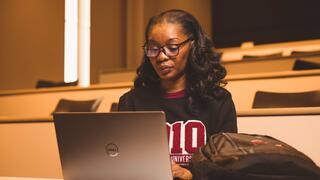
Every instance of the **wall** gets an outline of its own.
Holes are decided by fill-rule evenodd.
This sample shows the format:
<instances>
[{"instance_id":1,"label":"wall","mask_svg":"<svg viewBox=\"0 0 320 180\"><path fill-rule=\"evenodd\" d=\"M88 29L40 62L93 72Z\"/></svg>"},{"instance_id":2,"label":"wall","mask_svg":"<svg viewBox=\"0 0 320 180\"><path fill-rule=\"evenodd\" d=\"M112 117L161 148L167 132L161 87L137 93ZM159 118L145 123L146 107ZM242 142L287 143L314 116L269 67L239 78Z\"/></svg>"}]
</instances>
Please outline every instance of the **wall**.
<instances>
[{"instance_id":1,"label":"wall","mask_svg":"<svg viewBox=\"0 0 320 180\"><path fill-rule=\"evenodd\" d=\"M63 81L64 65L64 0L30 0L26 1L16 0L1 0L0 3L0 63L0 90L15 89L29 89L35 87L37 80L42 79L54 81ZM106 1L100 0L92 0L92 21L91 28L92 32L91 47L91 81L96 84L101 69L124 67L124 59L125 55L123 49L125 41L125 36L123 36L125 29L125 0L110 0Z\"/></svg>"},{"instance_id":2,"label":"wall","mask_svg":"<svg viewBox=\"0 0 320 180\"><path fill-rule=\"evenodd\" d=\"M180 9L185 10L189 12L195 16L202 26L205 32L210 36L211 36L211 0L167 0L155 1L145 0L144 2L144 6L148 8L144 8L144 17L145 27L150 17L157 14L161 13L163 11L171 9Z\"/></svg>"},{"instance_id":3,"label":"wall","mask_svg":"<svg viewBox=\"0 0 320 180\"><path fill-rule=\"evenodd\" d=\"M126 10L125 8L126 4L126 0L92 0L91 8L91 83L98 83L99 74L105 69L117 69L125 67L126 49L125 50L126 35L125 37L126 29Z\"/></svg>"},{"instance_id":4,"label":"wall","mask_svg":"<svg viewBox=\"0 0 320 180\"><path fill-rule=\"evenodd\" d=\"M0 89L8 89L31 88L35 87L36 82L38 79L63 80L63 60L64 56L63 52L64 36L64 0L30 0L26 1L16 0L1 0L0 3L0 58Z\"/></svg>"},{"instance_id":5,"label":"wall","mask_svg":"<svg viewBox=\"0 0 320 180\"><path fill-rule=\"evenodd\" d=\"M26 1L16 0L0 0L0 90L19 89L29 89L35 87L37 80L41 79L55 81L63 81L64 63L64 0L30 0ZM206 32L211 32L211 0L203 0L199 1L195 0L165 0L161 1L141 0L134 0L141 3L141 7L135 11L141 11L142 16L128 20L131 14L128 14L128 5L138 3L133 3L129 0L92 0L91 32L91 83L98 83L98 76L104 71L127 68L131 68L135 69L141 61L144 29L148 19L152 16L167 9L178 8L186 10L195 15L203 26ZM128 25L140 22L138 29L133 29ZM132 54L127 54L129 50L133 49ZM130 37L128 32L133 32ZM130 43L135 36L134 42Z\"/></svg>"}]
</instances>

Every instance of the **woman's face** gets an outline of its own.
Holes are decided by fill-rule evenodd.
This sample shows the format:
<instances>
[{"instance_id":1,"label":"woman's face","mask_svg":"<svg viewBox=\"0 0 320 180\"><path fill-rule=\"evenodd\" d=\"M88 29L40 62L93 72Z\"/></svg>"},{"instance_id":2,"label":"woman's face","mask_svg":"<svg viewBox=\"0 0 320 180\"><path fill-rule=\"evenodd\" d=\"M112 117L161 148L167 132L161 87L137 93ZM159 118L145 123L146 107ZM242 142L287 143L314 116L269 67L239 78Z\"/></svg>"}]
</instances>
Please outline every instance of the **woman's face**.
<instances>
[{"instance_id":1,"label":"woman's face","mask_svg":"<svg viewBox=\"0 0 320 180\"><path fill-rule=\"evenodd\" d=\"M162 82L165 81L177 81L185 78L185 69L191 43L190 42L185 34L183 34L182 28L180 24L172 23L161 23L153 26L148 34L147 47L150 51L155 52L160 51L158 55L154 57L148 57L153 67L160 78ZM178 47L178 53L176 53Z\"/></svg>"}]
</instances>

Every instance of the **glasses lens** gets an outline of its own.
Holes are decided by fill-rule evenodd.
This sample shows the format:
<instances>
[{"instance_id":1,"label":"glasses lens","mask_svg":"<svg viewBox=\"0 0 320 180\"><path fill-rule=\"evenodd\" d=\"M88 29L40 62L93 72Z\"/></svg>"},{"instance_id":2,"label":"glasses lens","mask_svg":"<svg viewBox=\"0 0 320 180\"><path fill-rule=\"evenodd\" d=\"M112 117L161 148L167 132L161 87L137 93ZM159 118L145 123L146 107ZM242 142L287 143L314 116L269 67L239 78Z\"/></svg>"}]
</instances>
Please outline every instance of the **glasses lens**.
<instances>
[{"instance_id":1,"label":"glasses lens","mask_svg":"<svg viewBox=\"0 0 320 180\"><path fill-rule=\"evenodd\" d=\"M154 47L146 46L145 51L146 51L146 55L149 57L156 57L158 54L160 50L158 47Z\"/></svg>"},{"instance_id":2,"label":"glasses lens","mask_svg":"<svg viewBox=\"0 0 320 180\"><path fill-rule=\"evenodd\" d=\"M179 51L179 46L177 45L166 45L168 46L164 46L164 49L166 53L166 55L170 56L174 56L178 55Z\"/></svg>"}]
</instances>

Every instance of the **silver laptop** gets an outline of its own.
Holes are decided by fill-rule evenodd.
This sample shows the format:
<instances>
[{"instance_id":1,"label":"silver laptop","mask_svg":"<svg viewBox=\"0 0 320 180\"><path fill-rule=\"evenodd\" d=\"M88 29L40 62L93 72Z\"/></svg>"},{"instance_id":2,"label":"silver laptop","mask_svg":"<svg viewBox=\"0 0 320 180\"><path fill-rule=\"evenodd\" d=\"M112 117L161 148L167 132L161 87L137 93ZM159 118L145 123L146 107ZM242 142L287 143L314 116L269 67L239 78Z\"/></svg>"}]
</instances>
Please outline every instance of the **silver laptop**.
<instances>
[{"instance_id":1,"label":"silver laptop","mask_svg":"<svg viewBox=\"0 0 320 180\"><path fill-rule=\"evenodd\" d=\"M54 113L54 120L64 180L152 180L167 180L172 179L167 133L165 123L165 116L163 112L114 112L112 113Z\"/></svg>"}]
</instances>

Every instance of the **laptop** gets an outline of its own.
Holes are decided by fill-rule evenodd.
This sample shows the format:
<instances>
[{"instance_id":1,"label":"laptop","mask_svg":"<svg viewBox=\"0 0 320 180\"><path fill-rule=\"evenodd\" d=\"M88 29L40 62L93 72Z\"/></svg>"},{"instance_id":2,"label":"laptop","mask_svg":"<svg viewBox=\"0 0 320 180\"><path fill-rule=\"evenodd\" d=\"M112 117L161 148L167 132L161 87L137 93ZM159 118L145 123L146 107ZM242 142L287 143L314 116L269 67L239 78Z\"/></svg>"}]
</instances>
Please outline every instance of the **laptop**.
<instances>
[{"instance_id":1,"label":"laptop","mask_svg":"<svg viewBox=\"0 0 320 180\"><path fill-rule=\"evenodd\" d=\"M164 112L123 112L101 113L53 113L58 145L64 180L151 180L172 180L171 165L170 160L166 126L165 123L165 116Z\"/></svg>"}]
</instances>

